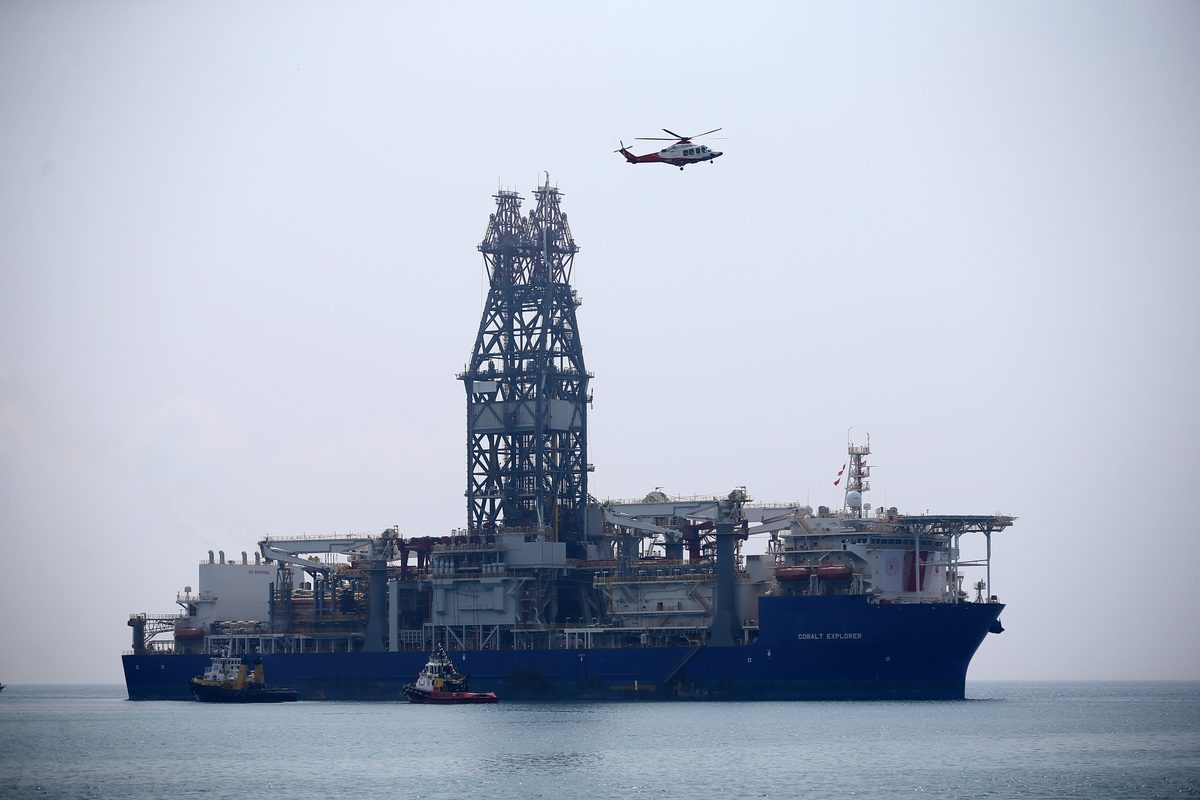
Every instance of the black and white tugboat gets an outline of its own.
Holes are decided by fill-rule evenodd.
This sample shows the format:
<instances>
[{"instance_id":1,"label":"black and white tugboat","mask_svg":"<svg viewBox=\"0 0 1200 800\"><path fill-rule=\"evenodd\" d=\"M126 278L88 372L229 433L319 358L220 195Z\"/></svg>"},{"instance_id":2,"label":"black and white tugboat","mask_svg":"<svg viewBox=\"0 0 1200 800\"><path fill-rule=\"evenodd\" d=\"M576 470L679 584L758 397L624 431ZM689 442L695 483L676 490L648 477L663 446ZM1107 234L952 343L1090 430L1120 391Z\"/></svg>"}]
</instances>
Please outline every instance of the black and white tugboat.
<instances>
[{"instance_id":1,"label":"black and white tugboat","mask_svg":"<svg viewBox=\"0 0 1200 800\"><path fill-rule=\"evenodd\" d=\"M264 703L293 702L298 700L298 692L292 689L268 687L265 682L261 661L257 662L252 670L248 670L241 657L214 657L203 676L191 678L192 692L197 700L205 702L240 703Z\"/></svg>"},{"instance_id":2,"label":"black and white tugboat","mask_svg":"<svg viewBox=\"0 0 1200 800\"><path fill-rule=\"evenodd\" d=\"M468 684L468 678L457 670L445 650L443 645L439 643L419 675L415 683L406 685L402 690L412 703L437 704L464 704L497 703L498 699L494 692L470 692Z\"/></svg>"}]
</instances>

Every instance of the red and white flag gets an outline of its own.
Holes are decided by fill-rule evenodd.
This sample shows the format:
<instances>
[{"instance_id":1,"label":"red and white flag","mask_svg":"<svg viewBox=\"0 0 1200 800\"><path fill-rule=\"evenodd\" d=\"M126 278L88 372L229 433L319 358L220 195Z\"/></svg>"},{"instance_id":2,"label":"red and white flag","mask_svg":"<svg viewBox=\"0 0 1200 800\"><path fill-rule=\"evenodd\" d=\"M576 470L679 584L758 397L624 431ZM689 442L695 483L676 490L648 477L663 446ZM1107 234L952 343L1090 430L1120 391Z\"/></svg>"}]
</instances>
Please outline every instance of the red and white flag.
<instances>
[{"instance_id":1,"label":"red and white flag","mask_svg":"<svg viewBox=\"0 0 1200 800\"><path fill-rule=\"evenodd\" d=\"M842 468L838 471L836 479L833 484L835 486L839 486L841 478L846 468L846 464L844 464Z\"/></svg>"}]
</instances>

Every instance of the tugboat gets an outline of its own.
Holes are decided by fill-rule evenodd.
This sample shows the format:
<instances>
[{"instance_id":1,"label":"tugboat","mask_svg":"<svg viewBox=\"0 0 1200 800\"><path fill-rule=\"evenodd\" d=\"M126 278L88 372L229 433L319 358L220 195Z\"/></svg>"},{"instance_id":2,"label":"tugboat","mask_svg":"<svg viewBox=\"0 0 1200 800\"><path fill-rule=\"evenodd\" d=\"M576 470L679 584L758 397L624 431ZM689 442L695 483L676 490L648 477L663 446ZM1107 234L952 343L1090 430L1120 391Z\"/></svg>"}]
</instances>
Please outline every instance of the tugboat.
<instances>
[{"instance_id":1,"label":"tugboat","mask_svg":"<svg viewBox=\"0 0 1200 800\"><path fill-rule=\"evenodd\" d=\"M469 690L467 676L458 672L443 646L440 642L417 678L416 683L406 685L402 690L412 703L437 704L466 704L497 703L498 699L494 692L473 692Z\"/></svg>"},{"instance_id":2,"label":"tugboat","mask_svg":"<svg viewBox=\"0 0 1200 800\"><path fill-rule=\"evenodd\" d=\"M203 676L191 678L191 689L196 699L205 702L240 703L262 703L293 702L298 700L298 692L292 689L268 687L265 682L261 660L257 661L252 671L248 671L240 657L214 657Z\"/></svg>"}]
</instances>

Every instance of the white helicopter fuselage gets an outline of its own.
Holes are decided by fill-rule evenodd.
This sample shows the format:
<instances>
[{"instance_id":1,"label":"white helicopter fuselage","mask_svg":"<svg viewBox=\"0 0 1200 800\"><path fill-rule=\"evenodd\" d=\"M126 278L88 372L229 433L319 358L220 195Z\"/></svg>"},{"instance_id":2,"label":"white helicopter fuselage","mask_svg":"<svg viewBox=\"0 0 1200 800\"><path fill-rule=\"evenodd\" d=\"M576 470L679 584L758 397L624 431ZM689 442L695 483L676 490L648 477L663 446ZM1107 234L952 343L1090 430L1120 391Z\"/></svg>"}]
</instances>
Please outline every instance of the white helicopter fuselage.
<instances>
[{"instance_id":1,"label":"white helicopter fuselage","mask_svg":"<svg viewBox=\"0 0 1200 800\"><path fill-rule=\"evenodd\" d=\"M679 165L687 163L695 163L712 160L722 155L722 152L713 150L705 145L699 145L686 142L672 145L662 150L658 154L663 161Z\"/></svg>"}]
</instances>

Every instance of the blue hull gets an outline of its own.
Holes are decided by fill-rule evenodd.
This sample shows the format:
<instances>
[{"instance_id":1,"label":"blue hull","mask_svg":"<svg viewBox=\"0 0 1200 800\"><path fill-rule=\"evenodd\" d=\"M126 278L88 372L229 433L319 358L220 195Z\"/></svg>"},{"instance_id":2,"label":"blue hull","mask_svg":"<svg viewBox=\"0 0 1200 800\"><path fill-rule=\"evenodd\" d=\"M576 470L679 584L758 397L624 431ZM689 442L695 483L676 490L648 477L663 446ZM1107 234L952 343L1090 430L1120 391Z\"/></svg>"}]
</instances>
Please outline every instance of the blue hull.
<instances>
[{"instance_id":1,"label":"blue hull","mask_svg":"<svg viewBox=\"0 0 1200 800\"><path fill-rule=\"evenodd\" d=\"M458 668L469 675L473 690L496 693L502 700L639 700L686 699L769 700L847 699L963 699L969 661L1003 609L1003 604L871 604L862 596L766 597L759 600L760 634L755 644L729 647L643 647L578 649L453 651ZM263 654L263 667L273 682L296 689L301 700L403 700L402 688L420 671L429 656L424 652ZM191 700L190 679L202 673L211 658L207 655L127 655L122 658L130 700Z\"/></svg>"}]
</instances>

